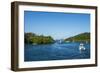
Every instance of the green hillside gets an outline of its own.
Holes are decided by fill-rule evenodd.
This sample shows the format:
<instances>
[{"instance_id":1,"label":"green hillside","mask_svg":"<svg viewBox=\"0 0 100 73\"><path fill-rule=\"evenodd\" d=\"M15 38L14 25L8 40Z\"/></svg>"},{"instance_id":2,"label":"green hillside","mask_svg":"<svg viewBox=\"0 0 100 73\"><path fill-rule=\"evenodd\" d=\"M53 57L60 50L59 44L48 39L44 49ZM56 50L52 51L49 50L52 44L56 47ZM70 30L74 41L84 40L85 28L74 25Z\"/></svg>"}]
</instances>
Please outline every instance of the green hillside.
<instances>
[{"instance_id":1,"label":"green hillside","mask_svg":"<svg viewBox=\"0 0 100 73\"><path fill-rule=\"evenodd\" d=\"M38 35L34 33L25 33L24 37L26 45L27 44L49 44L54 42L53 38L50 36Z\"/></svg>"},{"instance_id":2,"label":"green hillside","mask_svg":"<svg viewBox=\"0 0 100 73\"><path fill-rule=\"evenodd\" d=\"M90 33L88 32L84 33L82 33L74 36L72 37L67 38L63 41L68 41L73 42L71 41L78 42L90 42Z\"/></svg>"}]
</instances>

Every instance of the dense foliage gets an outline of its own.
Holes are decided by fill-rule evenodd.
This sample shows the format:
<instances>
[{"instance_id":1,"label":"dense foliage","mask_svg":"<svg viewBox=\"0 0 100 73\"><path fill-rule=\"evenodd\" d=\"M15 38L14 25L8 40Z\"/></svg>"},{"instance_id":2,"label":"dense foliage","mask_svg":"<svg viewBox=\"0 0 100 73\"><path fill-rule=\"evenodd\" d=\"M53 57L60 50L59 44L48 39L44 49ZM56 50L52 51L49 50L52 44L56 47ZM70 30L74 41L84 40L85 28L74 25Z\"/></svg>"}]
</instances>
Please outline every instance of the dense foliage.
<instances>
[{"instance_id":1,"label":"dense foliage","mask_svg":"<svg viewBox=\"0 0 100 73\"><path fill-rule=\"evenodd\" d=\"M70 41L73 42L71 41L82 42L90 42L90 33L86 32L87 33L82 33L72 37L70 37L64 40L66 41Z\"/></svg>"},{"instance_id":2,"label":"dense foliage","mask_svg":"<svg viewBox=\"0 0 100 73\"><path fill-rule=\"evenodd\" d=\"M54 42L53 38L50 36L37 35L33 33L25 33L24 37L25 39L25 43L32 44L49 44Z\"/></svg>"}]
</instances>

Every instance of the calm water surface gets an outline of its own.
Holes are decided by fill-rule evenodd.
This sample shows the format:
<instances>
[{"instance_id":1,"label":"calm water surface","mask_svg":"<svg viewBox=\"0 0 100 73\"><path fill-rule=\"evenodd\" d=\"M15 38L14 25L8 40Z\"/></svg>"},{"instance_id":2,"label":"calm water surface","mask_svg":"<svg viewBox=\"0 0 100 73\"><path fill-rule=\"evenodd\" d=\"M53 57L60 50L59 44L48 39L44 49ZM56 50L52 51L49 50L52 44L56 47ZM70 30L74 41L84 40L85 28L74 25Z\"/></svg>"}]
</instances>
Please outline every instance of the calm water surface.
<instances>
[{"instance_id":1,"label":"calm water surface","mask_svg":"<svg viewBox=\"0 0 100 73\"><path fill-rule=\"evenodd\" d=\"M80 53L79 47L80 43L76 42L71 42L73 43L65 43L61 44L55 43L53 44L39 45L25 44L24 55L24 61L42 61L53 60L57 60L72 59L86 59L90 58L90 44L88 43L86 44L85 42L84 45L86 49L87 50L85 50L81 52Z\"/></svg>"}]
</instances>

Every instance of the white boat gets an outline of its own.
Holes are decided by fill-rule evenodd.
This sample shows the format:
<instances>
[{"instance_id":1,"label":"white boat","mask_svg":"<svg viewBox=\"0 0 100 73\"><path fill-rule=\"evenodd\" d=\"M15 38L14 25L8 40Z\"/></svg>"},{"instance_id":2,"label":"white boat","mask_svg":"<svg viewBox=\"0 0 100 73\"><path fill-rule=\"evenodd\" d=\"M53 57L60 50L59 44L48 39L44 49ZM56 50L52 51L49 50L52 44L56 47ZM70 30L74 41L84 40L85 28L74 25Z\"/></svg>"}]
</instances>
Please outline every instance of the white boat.
<instances>
[{"instance_id":1,"label":"white boat","mask_svg":"<svg viewBox=\"0 0 100 73\"><path fill-rule=\"evenodd\" d=\"M83 43L80 43L79 48L80 51L85 50L87 49L85 48Z\"/></svg>"},{"instance_id":2,"label":"white boat","mask_svg":"<svg viewBox=\"0 0 100 73\"><path fill-rule=\"evenodd\" d=\"M32 45L37 45L37 43L33 43Z\"/></svg>"}]
</instances>

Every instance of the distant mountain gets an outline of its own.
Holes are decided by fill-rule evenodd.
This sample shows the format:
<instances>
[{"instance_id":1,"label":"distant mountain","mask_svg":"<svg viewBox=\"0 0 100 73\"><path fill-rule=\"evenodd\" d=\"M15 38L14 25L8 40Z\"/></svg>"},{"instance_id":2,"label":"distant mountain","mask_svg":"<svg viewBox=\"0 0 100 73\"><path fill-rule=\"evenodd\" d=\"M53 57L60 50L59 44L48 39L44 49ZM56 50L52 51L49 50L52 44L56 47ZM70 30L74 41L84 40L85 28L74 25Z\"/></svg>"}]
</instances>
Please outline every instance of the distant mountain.
<instances>
[{"instance_id":1,"label":"distant mountain","mask_svg":"<svg viewBox=\"0 0 100 73\"><path fill-rule=\"evenodd\" d=\"M90 33L88 32L84 32L86 33L82 33L71 37L65 39L64 41L67 42L75 42L73 41L78 42L90 42Z\"/></svg>"}]
</instances>

